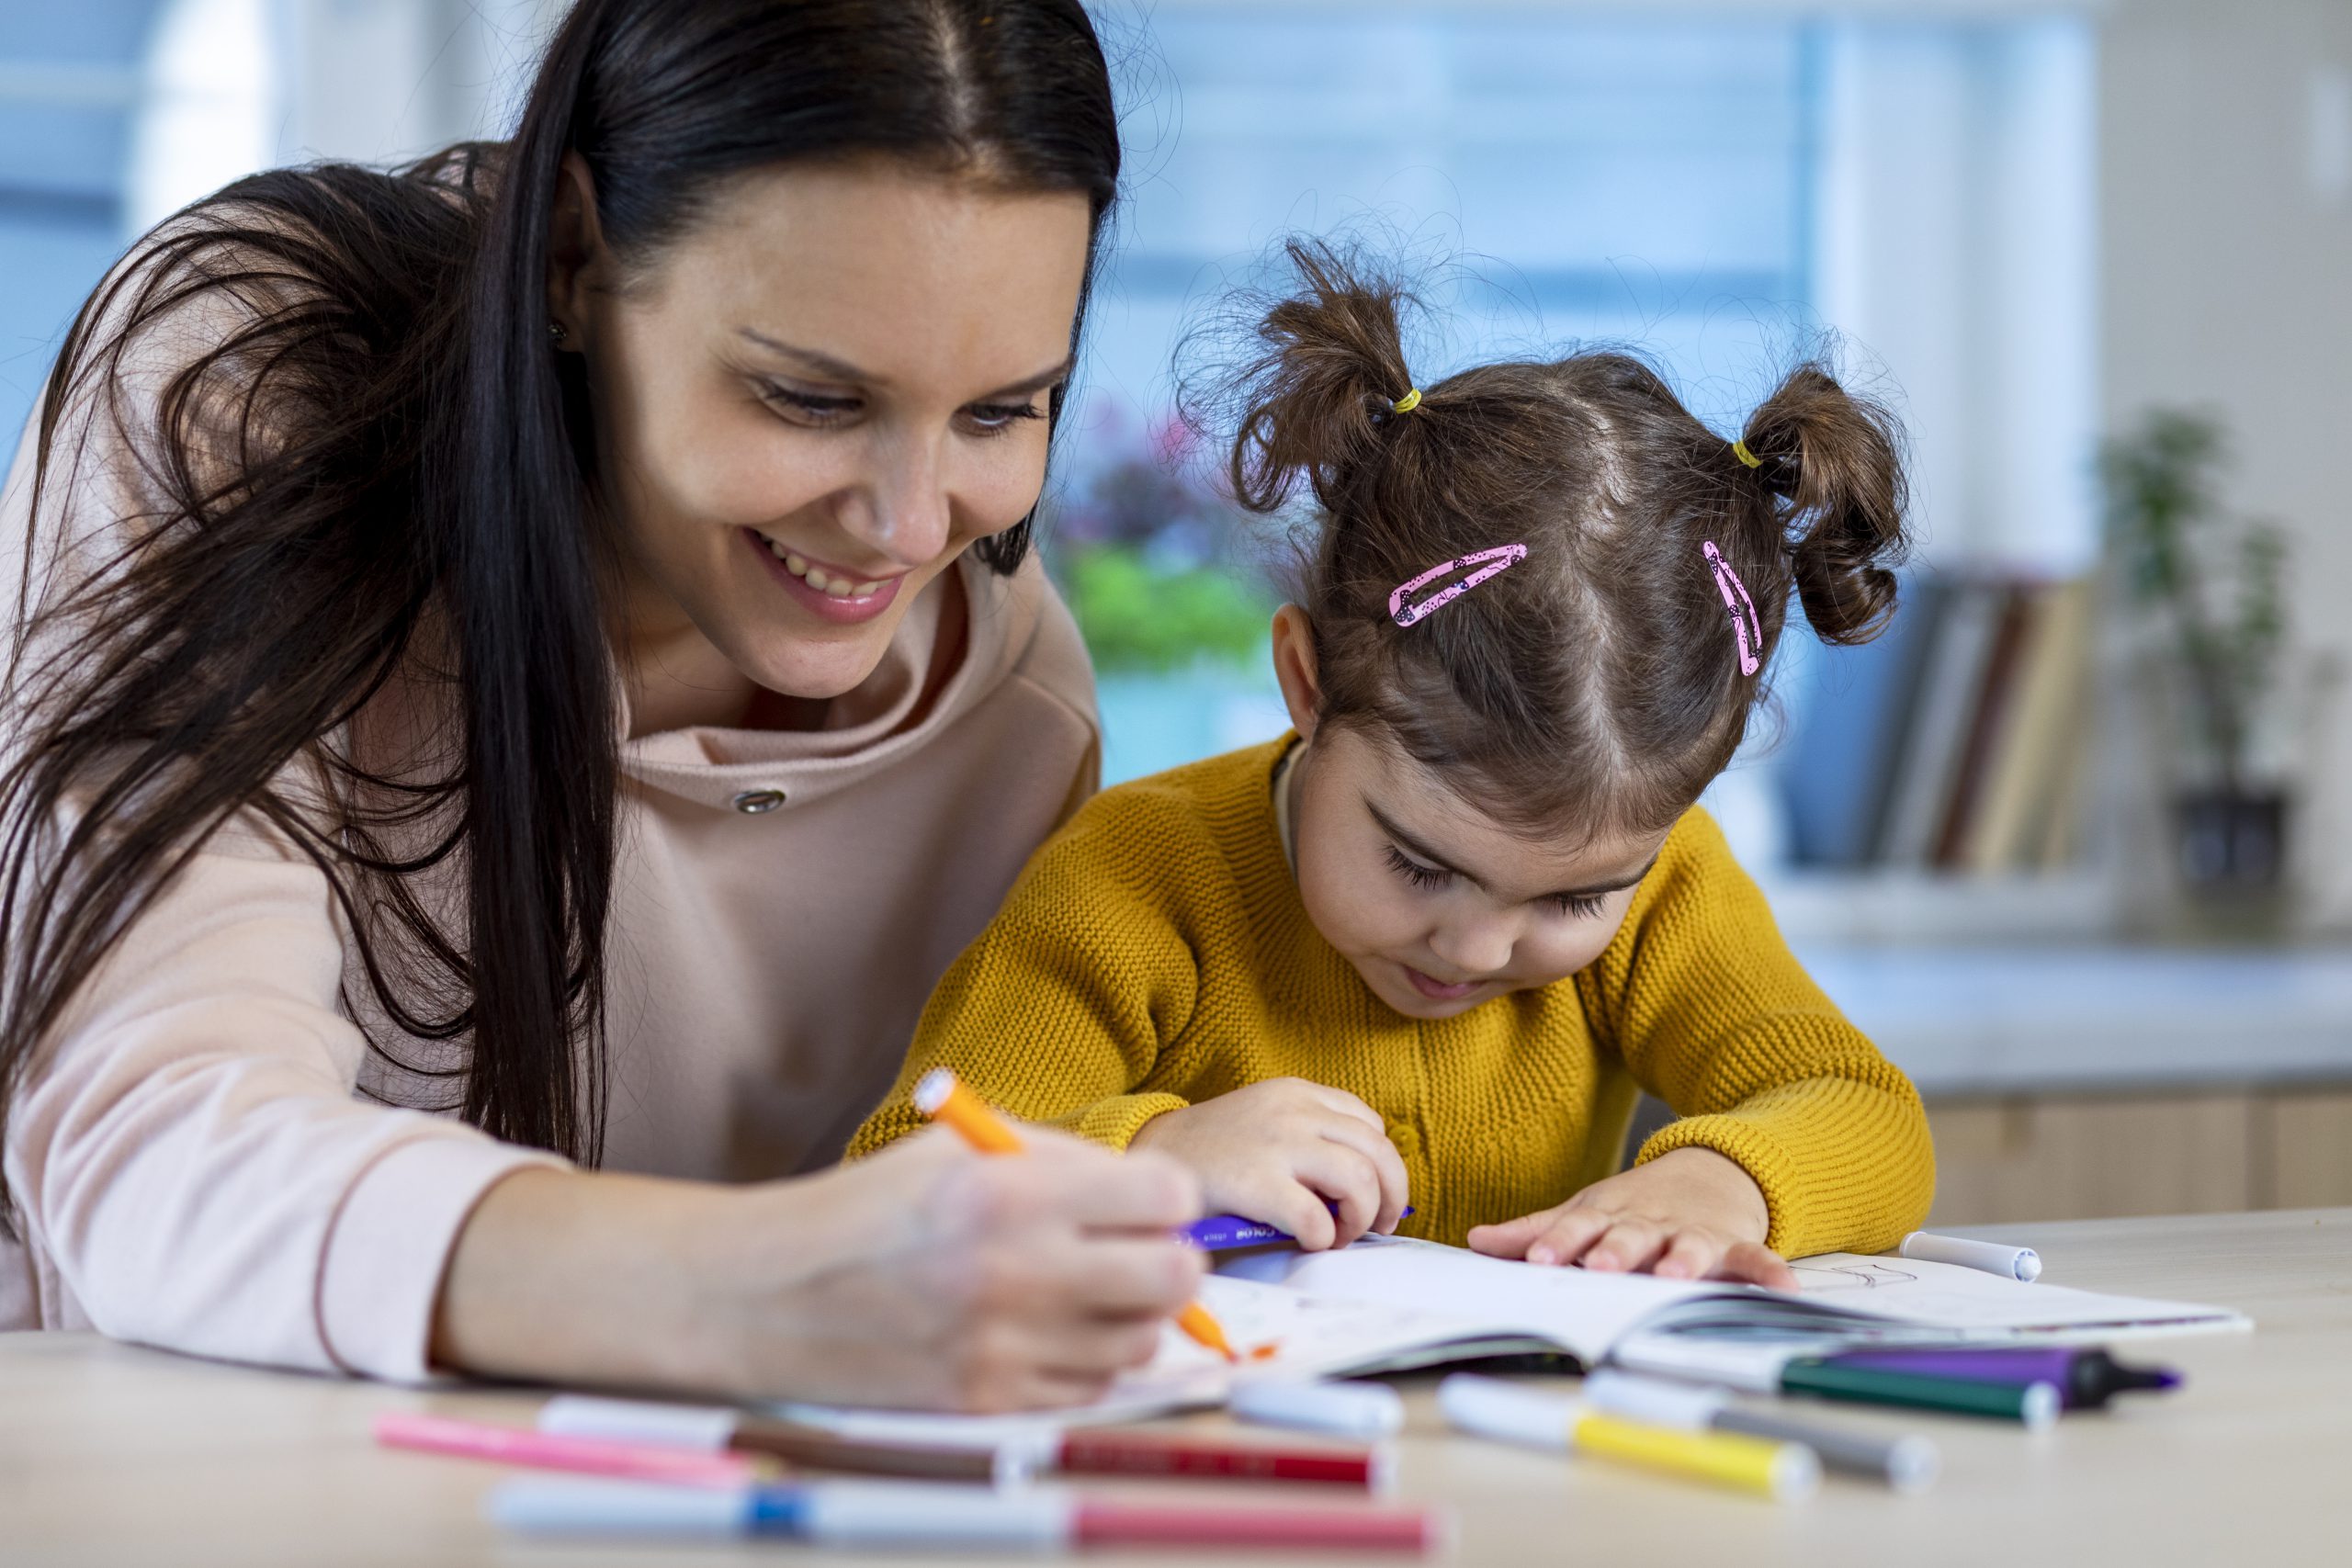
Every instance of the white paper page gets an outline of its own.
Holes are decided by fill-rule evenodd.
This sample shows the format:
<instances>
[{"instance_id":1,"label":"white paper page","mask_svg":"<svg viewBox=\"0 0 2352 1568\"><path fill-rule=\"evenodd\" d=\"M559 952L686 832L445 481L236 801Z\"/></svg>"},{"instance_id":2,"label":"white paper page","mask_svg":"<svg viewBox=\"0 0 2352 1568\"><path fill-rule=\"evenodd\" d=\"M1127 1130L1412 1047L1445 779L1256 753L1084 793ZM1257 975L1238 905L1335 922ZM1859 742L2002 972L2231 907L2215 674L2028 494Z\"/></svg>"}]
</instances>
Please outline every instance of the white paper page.
<instances>
[{"instance_id":1,"label":"white paper page","mask_svg":"<svg viewBox=\"0 0 2352 1568\"><path fill-rule=\"evenodd\" d=\"M1719 1298L1736 1300L1765 1294L1744 1286L1663 1280L1642 1274L1611 1274L1496 1259L1458 1248L1408 1238L1374 1235L1332 1252L1308 1253L1282 1250L1237 1256L1219 1265L1220 1275L1257 1279L1332 1300L1372 1301L1443 1317L1481 1334L1539 1337L1594 1365L1618 1338L1655 1314L1688 1302Z\"/></svg>"},{"instance_id":2,"label":"white paper page","mask_svg":"<svg viewBox=\"0 0 2352 1568\"><path fill-rule=\"evenodd\" d=\"M1805 1300L1895 1322L1956 1331L2007 1330L2115 1329L2167 1326L2217 1328L2251 1326L2244 1315L2229 1309L2173 1301L2105 1294L2040 1282L2026 1283L1960 1266L1893 1257L1867 1257L1840 1253L1792 1261Z\"/></svg>"}]
</instances>

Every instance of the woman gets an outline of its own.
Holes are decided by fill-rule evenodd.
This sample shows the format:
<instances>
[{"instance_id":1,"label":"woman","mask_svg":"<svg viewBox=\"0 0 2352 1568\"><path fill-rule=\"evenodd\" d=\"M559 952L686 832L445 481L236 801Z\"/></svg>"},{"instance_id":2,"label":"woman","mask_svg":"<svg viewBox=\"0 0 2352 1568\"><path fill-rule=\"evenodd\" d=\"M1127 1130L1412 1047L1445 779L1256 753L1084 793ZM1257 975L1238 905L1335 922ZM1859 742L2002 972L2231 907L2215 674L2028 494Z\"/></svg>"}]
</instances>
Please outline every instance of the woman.
<instances>
[{"instance_id":1,"label":"woman","mask_svg":"<svg viewBox=\"0 0 2352 1568\"><path fill-rule=\"evenodd\" d=\"M214 1356L413 1380L437 1369L829 1399L1004 1407L1083 1400L1148 1354L1198 1267L1166 1236L1197 1204L1177 1171L1042 1138L1032 1159L982 1163L940 1138L856 1169L775 1180L827 1166L890 1077L929 985L1093 779L1095 736L1083 649L1029 556L1030 520L1119 161L1101 49L1075 0L582 0L555 38L512 142L457 151L393 176L336 166L255 176L173 220L119 269L75 322L0 510L22 563L0 802L0 1082L9 1240L0 1242L0 1326L83 1327Z\"/></svg>"}]
</instances>

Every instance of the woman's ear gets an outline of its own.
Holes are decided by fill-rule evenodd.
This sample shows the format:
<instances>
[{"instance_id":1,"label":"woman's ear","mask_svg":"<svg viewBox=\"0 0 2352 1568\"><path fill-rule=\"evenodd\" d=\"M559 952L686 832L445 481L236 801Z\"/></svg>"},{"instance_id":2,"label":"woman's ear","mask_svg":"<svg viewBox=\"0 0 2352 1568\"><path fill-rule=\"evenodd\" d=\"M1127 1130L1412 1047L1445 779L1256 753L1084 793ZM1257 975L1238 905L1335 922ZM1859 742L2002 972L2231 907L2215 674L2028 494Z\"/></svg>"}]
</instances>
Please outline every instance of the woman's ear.
<instances>
[{"instance_id":1,"label":"woman's ear","mask_svg":"<svg viewBox=\"0 0 2352 1568\"><path fill-rule=\"evenodd\" d=\"M557 346L575 351L585 351L590 319L589 296L602 274L605 255L592 176L584 162L576 152L566 153L560 166L550 220L548 290L551 324L563 330Z\"/></svg>"},{"instance_id":2,"label":"woman's ear","mask_svg":"<svg viewBox=\"0 0 2352 1568\"><path fill-rule=\"evenodd\" d=\"M1317 727L1321 703L1318 671L1312 625L1304 609L1294 604L1285 604L1276 611L1272 626L1272 657L1275 672L1293 726L1304 740L1312 741Z\"/></svg>"}]
</instances>

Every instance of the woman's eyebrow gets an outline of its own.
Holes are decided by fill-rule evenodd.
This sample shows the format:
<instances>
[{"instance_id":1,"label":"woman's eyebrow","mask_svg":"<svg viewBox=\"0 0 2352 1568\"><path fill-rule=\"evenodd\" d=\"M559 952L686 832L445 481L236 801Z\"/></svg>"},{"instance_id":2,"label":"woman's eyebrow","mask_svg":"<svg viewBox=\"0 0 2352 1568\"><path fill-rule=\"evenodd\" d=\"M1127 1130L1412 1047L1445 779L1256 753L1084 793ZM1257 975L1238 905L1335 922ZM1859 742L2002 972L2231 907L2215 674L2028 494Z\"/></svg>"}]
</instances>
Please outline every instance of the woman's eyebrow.
<instances>
[{"instance_id":1,"label":"woman's eyebrow","mask_svg":"<svg viewBox=\"0 0 2352 1568\"><path fill-rule=\"evenodd\" d=\"M793 360L811 374L827 380L872 385L880 379L857 367L820 351L786 343L748 327L738 328L740 335L781 356ZM1036 375L982 394L984 400L1030 397L1066 379L1074 367L1074 356L1068 357Z\"/></svg>"},{"instance_id":2,"label":"woman's eyebrow","mask_svg":"<svg viewBox=\"0 0 2352 1568\"><path fill-rule=\"evenodd\" d=\"M1465 878L1483 891L1493 892L1491 886L1475 874L1453 863L1402 829L1374 803L1366 798L1364 805L1377 825L1404 849L1436 868ZM1532 902L1547 899L1570 900L1597 897L1637 886L1655 869L1658 857L1655 855L1639 870L1623 878L1577 888L1546 893L1526 901Z\"/></svg>"}]
</instances>

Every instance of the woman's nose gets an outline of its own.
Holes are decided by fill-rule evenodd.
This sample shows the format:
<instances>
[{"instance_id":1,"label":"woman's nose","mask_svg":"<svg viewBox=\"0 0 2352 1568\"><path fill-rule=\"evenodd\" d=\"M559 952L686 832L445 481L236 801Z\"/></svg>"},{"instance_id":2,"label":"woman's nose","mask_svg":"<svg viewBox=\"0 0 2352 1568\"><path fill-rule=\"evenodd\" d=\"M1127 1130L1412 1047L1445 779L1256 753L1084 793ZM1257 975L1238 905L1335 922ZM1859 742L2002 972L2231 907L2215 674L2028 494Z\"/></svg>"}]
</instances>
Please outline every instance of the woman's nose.
<instances>
[{"instance_id":1,"label":"woman's nose","mask_svg":"<svg viewBox=\"0 0 2352 1568\"><path fill-rule=\"evenodd\" d=\"M1466 978L1495 974L1507 967L1517 939L1516 921L1501 917L1471 917L1443 922L1430 935L1430 948L1458 977Z\"/></svg>"},{"instance_id":2,"label":"woman's nose","mask_svg":"<svg viewBox=\"0 0 2352 1568\"><path fill-rule=\"evenodd\" d=\"M952 508L941 453L928 442L907 441L888 444L875 454L875 466L843 521L853 534L899 566L910 569L933 562L945 552L952 531Z\"/></svg>"}]
</instances>

